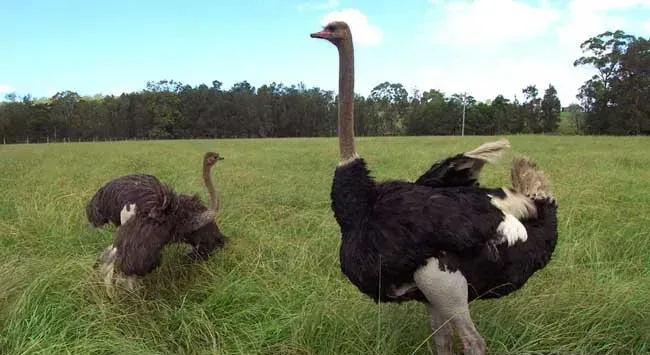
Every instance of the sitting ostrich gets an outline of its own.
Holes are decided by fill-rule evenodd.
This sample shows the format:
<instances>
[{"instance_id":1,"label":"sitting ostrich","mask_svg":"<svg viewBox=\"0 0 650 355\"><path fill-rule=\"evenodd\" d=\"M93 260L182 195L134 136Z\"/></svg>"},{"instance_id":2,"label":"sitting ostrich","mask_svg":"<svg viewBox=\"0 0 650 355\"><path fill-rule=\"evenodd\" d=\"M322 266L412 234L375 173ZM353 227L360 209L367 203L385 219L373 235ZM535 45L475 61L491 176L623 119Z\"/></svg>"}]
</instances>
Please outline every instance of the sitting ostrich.
<instances>
[{"instance_id":1,"label":"sitting ostrich","mask_svg":"<svg viewBox=\"0 0 650 355\"><path fill-rule=\"evenodd\" d=\"M477 186L477 175L483 164L510 144L505 141L488 143L467 155L461 154L435 165L415 182L396 180L377 182L370 174L365 161L355 152L353 122L354 55L351 31L345 22L334 21L322 30L311 34L312 38L326 39L337 47L339 54L339 101L338 124L340 160L335 170L331 191L331 206L340 230L342 240L339 253L341 271L359 290L377 302L399 302L414 300L424 303L428 312L438 354L449 355L452 351L453 329L459 333L466 354L486 354L486 343L476 329L470 316L468 303L473 299L502 297L522 287L531 275L549 263L557 240L556 203L549 190L546 175L536 169L535 163L525 158L516 159L511 170L512 188L486 188Z\"/></svg>"},{"instance_id":2,"label":"sitting ostrich","mask_svg":"<svg viewBox=\"0 0 650 355\"><path fill-rule=\"evenodd\" d=\"M218 153L206 152L203 161L203 180L209 193L211 204L210 208L205 207L198 195L177 194L168 186L160 182L155 176L146 174L133 174L114 179L99 189L88 203L86 209L88 219L93 226L98 227L110 222L117 226L114 239L114 245L107 247L101 255L95 267L101 266L107 285L114 274L111 270L115 267L116 275L126 276L128 289L133 287L133 276L144 276L160 265L162 256L162 248L169 243L185 242L194 246L187 256L195 260L204 260L217 248L225 244L227 237L222 234L214 220L219 208L219 204L210 173L216 162L224 159Z\"/></svg>"}]
</instances>

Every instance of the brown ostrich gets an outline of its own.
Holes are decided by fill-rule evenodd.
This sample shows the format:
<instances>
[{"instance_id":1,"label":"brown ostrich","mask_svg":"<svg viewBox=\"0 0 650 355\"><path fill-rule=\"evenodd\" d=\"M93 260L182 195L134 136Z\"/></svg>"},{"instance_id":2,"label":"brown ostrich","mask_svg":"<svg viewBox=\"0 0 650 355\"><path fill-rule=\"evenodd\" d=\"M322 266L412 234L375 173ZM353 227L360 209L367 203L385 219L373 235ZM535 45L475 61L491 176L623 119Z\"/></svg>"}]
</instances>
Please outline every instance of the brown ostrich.
<instances>
[{"instance_id":1,"label":"brown ostrich","mask_svg":"<svg viewBox=\"0 0 650 355\"><path fill-rule=\"evenodd\" d=\"M454 328L458 332L466 354L486 354L486 345L470 318L468 302L474 299L503 297L522 287L531 276L549 262L557 241L556 203L549 190L547 178L529 159L516 159L511 172L512 188L486 188L477 186L476 180L483 161L489 161L491 155L508 146L506 142L488 144L474 151L476 159L470 158L470 164L458 169L456 164L466 160L462 155L433 166L415 182L396 180L377 182L370 174L365 161L355 150L353 125L354 100L354 51L351 31L345 22L331 22L320 31L310 34L312 38L326 39L337 47L339 55L339 119L338 124L340 159L335 171L331 191L331 206L340 229L342 239L339 254L341 271L359 290L377 302L400 302L414 300L424 303L428 311L438 354L447 355L452 354L452 340Z\"/></svg>"},{"instance_id":2,"label":"brown ostrich","mask_svg":"<svg viewBox=\"0 0 650 355\"><path fill-rule=\"evenodd\" d=\"M215 220L220 205L210 174L212 167L223 158L218 153L208 152L203 156L202 177L209 194L211 203L210 209L205 206L198 195L177 194L168 186L160 182L155 176L147 174L135 174L119 177L101 187L87 204L86 209L88 219L93 226L98 227L110 222L117 226L113 244L104 250L96 264L104 274L107 285L112 278L126 279L128 288L132 288L136 276L144 276L160 265L164 246L170 243L188 243L193 247L186 255L193 260L203 260L210 256L214 250L223 246L228 238L220 232Z\"/></svg>"}]
</instances>

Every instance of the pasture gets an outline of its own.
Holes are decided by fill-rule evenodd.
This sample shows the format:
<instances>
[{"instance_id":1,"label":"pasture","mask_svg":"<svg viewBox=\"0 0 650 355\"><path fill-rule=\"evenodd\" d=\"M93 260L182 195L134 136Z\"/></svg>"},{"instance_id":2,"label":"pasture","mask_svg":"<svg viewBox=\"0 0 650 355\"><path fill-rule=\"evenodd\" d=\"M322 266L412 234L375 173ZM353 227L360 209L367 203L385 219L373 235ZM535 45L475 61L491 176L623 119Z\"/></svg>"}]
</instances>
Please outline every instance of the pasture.
<instances>
[{"instance_id":1,"label":"pasture","mask_svg":"<svg viewBox=\"0 0 650 355\"><path fill-rule=\"evenodd\" d=\"M339 146L334 138L297 139L208 140L6 145L0 147L0 354L433 354L426 309L418 303L377 306L344 278L338 266L339 233L330 209L329 192ZM645 354L650 352L650 138L508 136L513 147L498 165L485 167L481 181L487 185L508 185L510 159L519 154L531 156L550 176L559 205L560 239L551 264L533 276L521 290L502 299L472 302L471 313L492 354ZM181 264L184 246L166 248L162 266L145 279L146 290L138 296L124 295L112 303L91 268L101 250L111 242L113 228L92 229L86 220L84 206L96 189L112 178L135 172L151 172L179 192L196 193L208 201L200 176L202 154L213 149L226 157L212 171L222 204L218 223L231 242L204 264ZM378 179L399 178L414 180L436 160L471 148L498 137L390 137L357 139L357 148Z\"/></svg>"}]
</instances>

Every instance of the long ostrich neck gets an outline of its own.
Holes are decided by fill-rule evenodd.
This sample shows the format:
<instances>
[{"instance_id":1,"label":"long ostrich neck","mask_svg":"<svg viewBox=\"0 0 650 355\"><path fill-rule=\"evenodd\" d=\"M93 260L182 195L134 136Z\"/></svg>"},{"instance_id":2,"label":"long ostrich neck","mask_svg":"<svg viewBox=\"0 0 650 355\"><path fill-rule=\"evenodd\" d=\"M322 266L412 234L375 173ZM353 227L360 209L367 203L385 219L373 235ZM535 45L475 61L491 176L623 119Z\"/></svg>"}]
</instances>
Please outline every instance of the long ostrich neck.
<instances>
[{"instance_id":1,"label":"long ostrich neck","mask_svg":"<svg viewBox=\"0 0 650 355\"><path fill-rule=\"evenodd\" d=\"M354 52L352 40L348 39L341 42L338 47L339 55L339 101L338 124L340 155L340 164L344 164L351 161L357 157L354 141Z\"/></svg>"},{"instance_id":2,"label":"long ostrich neck","mask_svg":"<svg viewBox=\"0 0 650 355\"><path fill-rule=\"evenodd\" d=\"M215 188L214 187L211 176L211 170L212 166L208 164L203 164L203 179L207 189L210 196L211 208L214 212L218 211L219 205Z\"/></svg>"},{"instance_id":3,"label":"long ostrich neck","mask_svg":"<svg viewBox=\"0 0 650 355\"><path fill-rule=\"evenodd\" d=\"M375 195L374 182L370 177L365 161L358 156L355 150L354 139L354 57L352 40L350 38L338 44L339 54L339 120L338 125L340 153L340 161L335 171L331 195L333 212L337 221L343 231L354 229L358 222L363 220L367 214L368 209L372 204ZM343 232L341 237L345 238L348 234Z\"/></svg>"}]
</instances>

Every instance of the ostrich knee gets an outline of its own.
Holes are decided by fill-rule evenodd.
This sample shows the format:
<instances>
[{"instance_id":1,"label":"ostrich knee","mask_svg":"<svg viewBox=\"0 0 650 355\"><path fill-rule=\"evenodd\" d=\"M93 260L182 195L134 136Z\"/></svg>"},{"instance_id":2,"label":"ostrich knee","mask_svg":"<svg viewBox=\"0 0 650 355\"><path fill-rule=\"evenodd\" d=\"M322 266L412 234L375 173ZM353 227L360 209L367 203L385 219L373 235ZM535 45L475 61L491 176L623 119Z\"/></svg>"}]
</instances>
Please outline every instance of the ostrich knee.
<instances>
[{"instance_id":1,"label":"ostrich knee","mask_svg":"<svg viewBox=\"0 0 650 355\"><path fill-rule=\"evenodd\" d=\"M475 327L468 312L456 316L453 320L453 326L457 329L463 345L465 355L482 355L486 354L486 345L484 340L478 332Z\"/></svg>"},{"instance_id":2,"label":"ostrich knee","mask_svg":"<svg viewBox=\"0 0 650 355\"><path fill-rule=\"evenodd\" d=\"M431 328L433 332L433 339L435 343L437 355L452 355L453 335L453 329L450 320L444 318L438 313L433 305L427 303L427 308L429 315Z\"/></svg>"},{"instance_id":3,"label":"ostrich knee","mask_svg":"<svg viewBox=\"0 0 650 355\"><path fill-rule=\"evenodd\" d=\"M109 264L103 265L104 271L104 279L103 277L104 284L107 294L111 299L114 298L115 293L113 285L114 271L113 266L115 265L113 263Z\"/></svg>"},{"instance_id":4,"label":"ostrich knee","mask_svg":"<svg viewBox=\"0 0 650 355\"><path fill-rule=\"evenodd\" d=\"M102 278L107 294L112 298L114 294L113 281L115 275L114 267L117 254L117 248L112 245L110 245L103 250L98 259L95 263L93 267L97 269Z\"/></svg>"},{"instance_id":5,"label":"ostrich knee","mask_svg":"<svg viewBox=\"0 0 650 355\"><path fill-rule=\"evenodd\" d=\"M104 279L107 291L108 296L114 300L116 292L115 288L127 290L129 292L134 292L138 288L139 280L137 276L133 275L125 275L117 270L106 275Z\"/></svg>"},{"instance_id":6,"label":"ostrich knee","mask_svg":"<svg viewBox=\"0 0 650 355\"><path fill-rule=\"evenodd\" d=\"M132 275L130 276L125 276L125 275L120 278L120 283L123 288L130 292L134 292L138 285L138 281L137 276Z\"/></svg>"}]
</instances>

